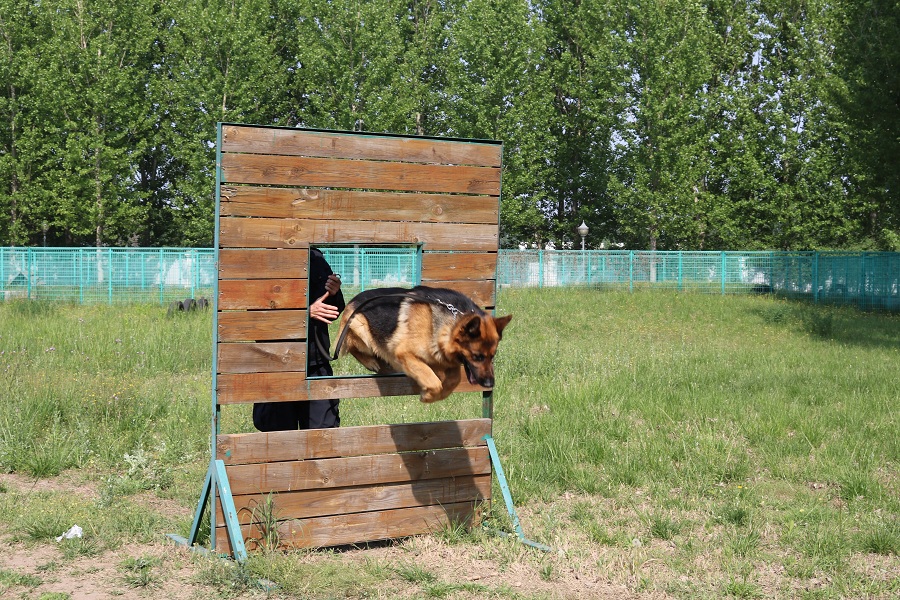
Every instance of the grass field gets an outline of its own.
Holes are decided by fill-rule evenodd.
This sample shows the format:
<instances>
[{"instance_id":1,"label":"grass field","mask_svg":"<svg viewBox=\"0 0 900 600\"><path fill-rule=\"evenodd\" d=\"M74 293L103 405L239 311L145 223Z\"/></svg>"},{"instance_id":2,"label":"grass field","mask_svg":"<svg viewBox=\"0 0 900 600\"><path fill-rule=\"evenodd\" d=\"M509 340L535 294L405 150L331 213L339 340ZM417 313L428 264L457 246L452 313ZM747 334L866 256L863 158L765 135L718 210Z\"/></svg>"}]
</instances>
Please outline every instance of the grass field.
<instances>
[{"instance_id":1,"label":"grass field","mask_svg":"<svg viewBox=\"0 0 900 600\"><path fill-rule=\"evenodd\" d=\"M515 314L498 354L494 434L527 535L555 549L548 555L487 533L452 531L352 553L308 552L255 555L244 568L210 560L185 559L195 597L239 597L271 594L291 597L598 598L606 585L637 597L896 597L900 592L900 318L761 298L547 289L501 291L499 312ZM0 530L6 543L32 552L53 547L56 569L89 557L122 556L117 566L119 591L166 587L174 559L134 555L133 545L162 545L165 532L186 534L208 460L210 395L211 316L203 313L168 316L161 307L84 307L32 302L0 303L0 468L15 478L0 486ZM349 400L341 404L344 425L480 417L481 396L468 394L428 407L408 398ZM0 565L0 596L39 598L48 572ZM252 431L248 406L223 408L223 431ZM456 561L488 561L491 576L464 576L452 568ZM52 540L75 522L85 527L85 537L59 545ZM275 591L258 591L260 576L277 584Z\"/></svg>"}]
</instances>

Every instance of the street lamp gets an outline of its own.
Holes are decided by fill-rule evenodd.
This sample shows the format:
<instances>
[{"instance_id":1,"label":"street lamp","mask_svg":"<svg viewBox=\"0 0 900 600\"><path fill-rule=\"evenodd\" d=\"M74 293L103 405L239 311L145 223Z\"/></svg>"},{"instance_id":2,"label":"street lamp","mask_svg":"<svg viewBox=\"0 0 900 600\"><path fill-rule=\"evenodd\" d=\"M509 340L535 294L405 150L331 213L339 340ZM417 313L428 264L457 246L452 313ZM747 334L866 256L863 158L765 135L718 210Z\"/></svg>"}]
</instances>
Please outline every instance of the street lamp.
<instances>
[{"instance_id":1,"label":"street lamp","mask_svg":"<svg viewBox=\"0 0 900 600\"><path fill-rule=\"evenodd\" d=\"M585 249L585 239L588 232L588 227L583 220L581 225L577 227L577 231L580 235L582 239L582 251L586 250Z\"/></svg>"}]
</instances>

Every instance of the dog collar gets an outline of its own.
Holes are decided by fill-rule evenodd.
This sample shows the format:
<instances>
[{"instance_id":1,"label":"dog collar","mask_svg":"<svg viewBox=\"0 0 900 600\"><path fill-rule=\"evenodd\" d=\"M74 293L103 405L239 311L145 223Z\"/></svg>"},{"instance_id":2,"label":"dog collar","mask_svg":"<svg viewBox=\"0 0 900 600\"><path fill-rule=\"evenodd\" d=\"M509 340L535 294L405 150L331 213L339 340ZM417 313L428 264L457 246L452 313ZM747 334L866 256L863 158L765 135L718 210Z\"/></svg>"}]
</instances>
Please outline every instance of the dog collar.
<instances>
[{"instance_id":1,"label":"dog collar","mask_svg":"<svg viewBox=\"0 0 900 600\"><path fill-rule=\"evenodd\" d=\"M449 310L454 317L457 317L464 313L462 311L451 304L443 301L435 297L434 301L440 304Z\"/></svg>"}]
</instances>

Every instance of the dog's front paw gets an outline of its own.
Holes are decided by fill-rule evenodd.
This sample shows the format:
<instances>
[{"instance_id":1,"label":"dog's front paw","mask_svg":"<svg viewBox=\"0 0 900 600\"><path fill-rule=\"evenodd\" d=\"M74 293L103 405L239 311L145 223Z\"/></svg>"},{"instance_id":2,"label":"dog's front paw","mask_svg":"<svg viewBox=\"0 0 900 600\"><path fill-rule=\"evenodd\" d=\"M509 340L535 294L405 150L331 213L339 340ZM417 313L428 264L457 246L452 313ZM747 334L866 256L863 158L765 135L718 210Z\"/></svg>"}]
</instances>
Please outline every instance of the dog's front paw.
<instances>
[{"instance_id":1,"label":"dog's front paw","mask_svg":"<svg viewBox=\"0 0 900 600\"><path fill-rule=\"evenodd\" d=\"M429 393L423 391L420 395L420 401L424 403L432 403L441 399L433 394Z\"/></svg>"},{"instance_id":2,"label":"dog's front paw","mask_svg":"<svg viewBox=\"0 0 900 600\"><path fill-rule=\"evenodd\" d=\"M424 403L432 403L446 399L452 392L453 388L440 387L433 390L423 390L420 395L420 401Z\"/></svg>"}]
</instances>

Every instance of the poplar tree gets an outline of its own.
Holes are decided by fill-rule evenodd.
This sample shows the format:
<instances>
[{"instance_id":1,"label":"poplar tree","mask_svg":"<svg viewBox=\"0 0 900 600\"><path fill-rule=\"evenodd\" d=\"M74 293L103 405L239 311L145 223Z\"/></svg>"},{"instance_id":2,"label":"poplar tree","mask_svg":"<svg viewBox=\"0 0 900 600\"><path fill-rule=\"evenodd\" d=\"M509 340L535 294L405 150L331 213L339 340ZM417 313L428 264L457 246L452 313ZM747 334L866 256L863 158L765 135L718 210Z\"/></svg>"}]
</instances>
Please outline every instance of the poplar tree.
<instances>
[{"instance_id":1,"label":"poplar tree","mask_svg":"<svg viewBox=\"0 0 900 600\"><path fill-rule=\"evenodd\" d=\"M630 247L657 249L677 249L695 247L701 235L697 217L704 209L700 192L706 168L704 157L709 133L703 122L707 87L712 75L711 51L714 38L705 8L696 0L676 0L669 2L629 3L615 41L624 77L625 110L620 117L615 141L617 152L611 184L619 230Z\"/></svg>"},{"instance_id":2,"label":"poplar tree","mask_svg":"<svg viewBox=\"0 0 900 600\"><path fill-rule=\"evenodd\" d=\"M553 167L547 160L555 145L551 130L552 99L546 53L546 31L542 23L534 18L527 3L520 0L470 0L461 6L452 23L445 61L447 82L441 94L443 110L446 114L446 134L456 137L497 139L504 141L504 169L500 227L502 244L508 246L523 242L540 242L552 236L541 208L548 198L547 182Z\"/></svg>"},{"instance_id":3,"label":"poplar tree","mask_svg":"<svg viewBox=\"0 0 900 600\"><path fill-rule=\"evenodd\" d=\"M33 51L38 33L34 27L33 3L19 0L0 0L0 242L15 245L25 243L28 239L29 230L34 231L34 220L40 216L32 213L33 205L38 203L33 196L40 196L40 188L31 184L31 165L36 157L29 149L30 135L25 123L27 106L33 99L29 63L34 59Z\"/></svg>"}]
</instances>

